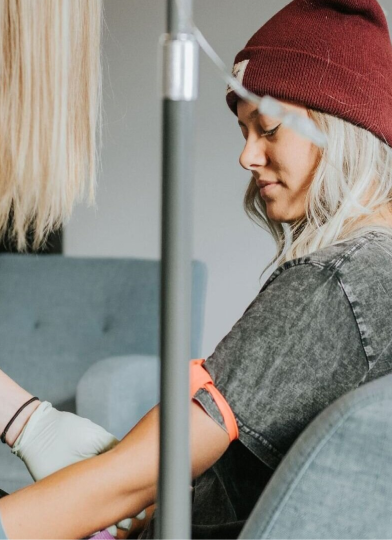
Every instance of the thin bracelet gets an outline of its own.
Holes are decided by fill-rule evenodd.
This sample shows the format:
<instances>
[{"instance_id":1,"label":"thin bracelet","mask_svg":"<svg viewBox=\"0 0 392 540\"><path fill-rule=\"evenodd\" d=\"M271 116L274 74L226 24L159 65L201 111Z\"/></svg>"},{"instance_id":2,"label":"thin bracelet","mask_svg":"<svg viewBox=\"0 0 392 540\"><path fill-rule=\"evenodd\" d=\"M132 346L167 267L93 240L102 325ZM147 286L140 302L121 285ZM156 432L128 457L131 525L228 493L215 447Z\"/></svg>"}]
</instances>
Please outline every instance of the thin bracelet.
<instances>
[{"instance_id":1,"label":"thin bracelet","mask_svg":"<svg viewBox=\"0 0 392 540\"><path fill-rule=\"evenodd\" d=\"M7 425L6 426L0 438L1 442L5 444L6 442L6 434L13 422L23 409L28 406L28 405L34 401L40 399L37 397L33 397L23 405L20 408L11 419Z\"/></svg>"}]
</instances>

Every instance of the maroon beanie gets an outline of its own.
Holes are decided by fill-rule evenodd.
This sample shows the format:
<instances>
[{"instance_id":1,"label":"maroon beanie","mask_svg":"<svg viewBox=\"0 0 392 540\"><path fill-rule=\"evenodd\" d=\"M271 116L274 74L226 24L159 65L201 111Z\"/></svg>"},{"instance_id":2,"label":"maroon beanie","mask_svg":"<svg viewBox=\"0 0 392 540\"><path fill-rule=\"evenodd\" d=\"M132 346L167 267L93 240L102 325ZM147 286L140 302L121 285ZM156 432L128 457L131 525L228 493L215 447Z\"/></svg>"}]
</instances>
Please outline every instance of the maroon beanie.
<instances>
[{"instance_id":1,"label":"maroon beanie","mask_svg":"<svg viewBox=\"0 0 392 540\"><path fill-rule=\"evenodd\" d=\"M392 49L387 20L379 3L375 0L293 0L258 30L235 59L233 74L248 90L260 96L267 94L275 98L298 103L308 108L318 110L343 119L369 131L392 147ZM236 115L238 97L228 86L226 100L231 109Z\"/></svg>"}]
</instances>

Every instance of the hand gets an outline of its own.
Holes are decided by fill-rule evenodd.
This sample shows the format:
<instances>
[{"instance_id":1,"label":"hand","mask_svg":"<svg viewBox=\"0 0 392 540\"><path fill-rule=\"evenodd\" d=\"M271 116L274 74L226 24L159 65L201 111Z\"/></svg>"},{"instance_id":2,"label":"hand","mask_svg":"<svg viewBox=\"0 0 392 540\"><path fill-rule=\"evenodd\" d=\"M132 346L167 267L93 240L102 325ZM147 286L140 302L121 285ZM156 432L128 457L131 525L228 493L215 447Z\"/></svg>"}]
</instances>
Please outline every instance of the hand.
<instances>
[{"instance_id":1,"label":"hand","mask_svg":"<svg viewBox=\"0 0 392 540\"><path fill-rule=\"evenodd\" d=\"M105 452L115 447L119 441L104 429L87 419L68 412L61 412L56 409L48 402L42 402L31 416L12 447L11 452L20 458L25 464L33 479L37 481L69 465ZM126 519L117 524L118 527L128 531L132 520ZM116 531L114 526L109 529L112 534Z\"/></svg>"},{"instance_id":2,"label":"hand","mask_svg":"<svg viewBox=\"0 0 392 540\"><path fill-rule=\"evenodd\" d=\"M147 523L151 518L156 508L156 504L152 504L154 505L149 506L144 510L136 516L131 519L131 524L128 531L117 531L117 533L113 533L111 530L112 528L106 529L114 536L119 540L132 539L136 539L143 530ZM94 536L93 538L90 540L94 540Z\"/></svg>"},{"instance_id":3,"label":"hand","mask_svg":"<svg viewBox=\"0 0 392 540\"><path fill-rule=\"evenodd\" d=\"M108 527L105 531L100 531L89 537L92 540L103 538L107 538L106 533L107 531L115 538L119 540L124 540L130 538L137 538L136 534L138 535L143 529L147 521L148 517L151 517L152 513L152 507L149 507L145 510L144 510L136 516L122 521L130 523L127 523L127 527L120 528L118 523L118 528L115 526Z\"/></svg>"},{"instance_id":4,"label":"hand","mask_svg":"<svg viewBox=\"0 0 392 540\"><path fill-rule=\"evenodd\" d=\"M155 504L149 507L148 507L136 516L132 518L128 531L122 530L118 530L116 534L111 533L119 540L132 539L136 539L143 530L148 520L150 519L154 509L155 509Z\"/></svg>"}]
</instances>

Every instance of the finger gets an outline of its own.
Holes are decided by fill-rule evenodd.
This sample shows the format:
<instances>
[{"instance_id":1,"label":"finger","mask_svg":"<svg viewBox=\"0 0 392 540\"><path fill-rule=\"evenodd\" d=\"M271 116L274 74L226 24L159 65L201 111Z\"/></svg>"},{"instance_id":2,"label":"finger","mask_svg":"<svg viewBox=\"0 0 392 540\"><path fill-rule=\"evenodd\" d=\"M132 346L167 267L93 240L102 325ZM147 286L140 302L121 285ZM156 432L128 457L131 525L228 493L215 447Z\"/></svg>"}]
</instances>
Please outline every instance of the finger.
<instances>
[{"instance_id":1,"label":"finger","mask_svg":"<svg viewBox=\"0 0 392 540\"><path fill-rule=\"evenodd\" d=\"M117 535L117 529L116 525L113 525L111 526L106 529L112 536L116 537Z\"/></svg>"},{"instance_id":2,"label":"finger","mask_svg":"<svg viewBox=\"0 0 392 540\"><path fill-rule=\"evenodd\" d=\"M119 529L123 530L128 531L131 529L132 525L132 519L130 518L128 518L121 521L116 524Z\"/></svg>"}]
</instances>

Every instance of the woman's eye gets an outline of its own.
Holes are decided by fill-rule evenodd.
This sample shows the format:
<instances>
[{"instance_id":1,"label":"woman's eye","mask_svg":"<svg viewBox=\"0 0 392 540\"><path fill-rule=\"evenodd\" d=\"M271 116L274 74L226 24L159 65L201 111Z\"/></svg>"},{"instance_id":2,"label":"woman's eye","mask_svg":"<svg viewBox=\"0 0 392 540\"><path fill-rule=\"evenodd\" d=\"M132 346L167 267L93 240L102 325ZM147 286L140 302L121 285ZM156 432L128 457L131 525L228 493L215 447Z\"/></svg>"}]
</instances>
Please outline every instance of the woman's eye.
<instances>
[{"instance_id":1,"label":"woman's eye","mask_svg":"<svg viewBox=\"0 0 392 540\"><path fill-rule=\"evenodd\" d=\"M261 128L263 136L267 136L265 137L269 138L275 135L275 134L281 125L280 123L277 127L272 130L268 131L265 131Z\"/></svg>"}]
</instances>

